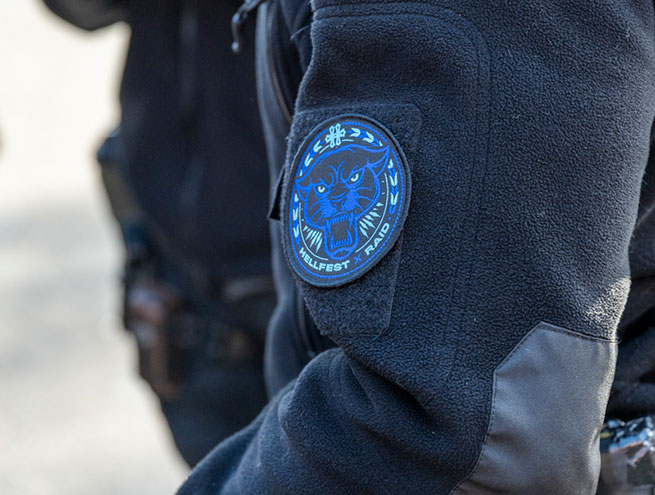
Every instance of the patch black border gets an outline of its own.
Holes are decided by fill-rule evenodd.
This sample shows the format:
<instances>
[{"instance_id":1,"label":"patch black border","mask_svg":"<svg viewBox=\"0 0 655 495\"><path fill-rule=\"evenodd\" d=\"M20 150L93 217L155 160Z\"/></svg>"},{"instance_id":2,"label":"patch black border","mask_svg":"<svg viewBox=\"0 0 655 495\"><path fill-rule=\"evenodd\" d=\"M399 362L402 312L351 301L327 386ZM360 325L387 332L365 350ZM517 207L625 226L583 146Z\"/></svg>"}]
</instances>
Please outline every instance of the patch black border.
<instances>
[{"instance_id":1,"label":"patch black border","mask_svg":"<svg viewBox=\"0 0 655 495\"><path fill-rule=\"evenodd\" d=\"M341 115L327 119L316 125L300 145L287 175L287 180L283 210L283 236L287 259L294 273L301 279L314 286L328 288L345 285L361 277L379 263L388 253L395 244L403 228L407 215L411 197L411 176L406 157L398 141L388 128L373 118L359 114L341 114ZM335 275L318 275L311 272L301 263L295 250L291 209L296 177L298 170L308 151L315 145L314 141L319 135L324 133L331 125L357 123L373 131L385 139L396 156L401 176L398 181L400 185L399 211L396 215L394 222L382 245L361 265L346 272Z\"/></svg>"}]
</instances>

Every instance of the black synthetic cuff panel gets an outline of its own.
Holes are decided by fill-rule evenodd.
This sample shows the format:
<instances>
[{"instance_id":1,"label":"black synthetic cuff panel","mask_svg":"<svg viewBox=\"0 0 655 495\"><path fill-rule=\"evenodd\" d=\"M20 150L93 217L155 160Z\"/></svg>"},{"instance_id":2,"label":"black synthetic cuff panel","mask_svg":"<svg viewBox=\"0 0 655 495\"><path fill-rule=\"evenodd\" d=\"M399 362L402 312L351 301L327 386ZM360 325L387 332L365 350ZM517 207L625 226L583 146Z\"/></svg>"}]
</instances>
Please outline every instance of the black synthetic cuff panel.
<instances>
[{"instance_id":1,"label":"black synthetic cuff panel","mask_svg":"<svg viewBox=\"0 0 655 495\"><path fill-rule=\"evenodd\" d=\"M487 433L477 464L467 479L453 491L453 495L473 495L493 493L512 495L591 494L595 492L600 469L599 434L611 382L616 353L616 343L579 334L544 323L539 323L518 345L495 371L493 401Z\"/></svg>"}]
</instances>

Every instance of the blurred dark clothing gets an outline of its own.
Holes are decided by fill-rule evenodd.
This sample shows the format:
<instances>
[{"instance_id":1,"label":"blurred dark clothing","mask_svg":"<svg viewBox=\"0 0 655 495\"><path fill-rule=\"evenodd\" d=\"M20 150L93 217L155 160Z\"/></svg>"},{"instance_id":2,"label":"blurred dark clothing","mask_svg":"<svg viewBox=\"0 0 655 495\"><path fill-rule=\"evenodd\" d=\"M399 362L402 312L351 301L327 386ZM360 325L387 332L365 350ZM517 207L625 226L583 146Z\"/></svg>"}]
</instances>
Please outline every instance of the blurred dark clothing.
<instances>
[{"instance_id":1,"label":"blurred dark clothing","mask_svg":"<svg viewBox=\"0 0 655 495\"><path fill-rule=\"evenodd\" d=\"M139 351L139 371L158 396L178 449L189 465L194 465L221 440L240 429L261 410L267 400L262 373L262 359L265 329L275 302L270 276L233 279L220 286L206 286L199 282L188 269L149 237L147 231L142 231L141 238L148 242L148 247L137 251L149 253L145 258L129 257L125 272L124 325L136 338ZM126 244L133 248L137 225L131 224Z\"/></svg>"},{"instance_id":2,"label":"blurred dark clothing","mask_svg":"<svg viewBox=\"0 0 655 495\"><path fill-rule=\"evenodd\" d=\"M158 229L181 254L208 267L215 278L269 273L270 267L266 215L268 200L268 177L266 173L266 158L256 102L254 82L254 54L251 49L237 57L231 53L230 18L241 2L237 0L218 2L207 0L144 0L125 2L107 1L47 0L47 4L54 12L86 29L94 29L119 19L127 20L132 32L121 89L122 132L127 162L126 172L140 204L154 228Z\"/></svg>"},{"instance_id":3,"label":"blurred dark clothing","mask_svg":"<svg viewBox=\"0 0 655 495\"><path fill-rule=\"evenodd\" d=\"M125 0L44 0L44 2L55 14L69 22L85 30L95 30L125 19L127 9Z\"/></svg>"},{"instance_id":4,"label":"blurred dark clothing","mask_svg":"<svg viewBox=\"0 0 655 495\"><path fill-rule=\"evenodd\" d=\"M118 174L127 185L113 209L121 224L127 251L125 324L136 335L140 353L140 371L162 401L162 407L182 455L191 466L223 438L249 423L267 401L261 368L265 326L274 302L267 221L269 191L265 152L255 95L253 50L236 57L231 52L230 20L241 1L179 0L154 1L48 0L47 5L59 16L89 31L122 19L130 25L131 34L120 94L122 114L119 146L103 165L104 178L112 197L112 178ZM138 213L126 211L126 203L133 203ZM115 174L106 173L113 165Z\"/></svg>"},{"instance_id":5,"label":"blurred dark clothing","mask_svg":"<svg viewBox=\"0 0 655 495\"><path fill-rule=\"evenodd\" d=\"M161 230L180 253L208 267L213 277L220 280L228 277L269 273L270 267L266 215L268 192L266 159L255 99L254 78L254 61L250 52L236 58L230 51L230 17L240 2L142 0L129 3L128 18L132 33L121 91L122 127L128 164L128 175L141 205L154 225Z\"/></svg>"}]
</instances>

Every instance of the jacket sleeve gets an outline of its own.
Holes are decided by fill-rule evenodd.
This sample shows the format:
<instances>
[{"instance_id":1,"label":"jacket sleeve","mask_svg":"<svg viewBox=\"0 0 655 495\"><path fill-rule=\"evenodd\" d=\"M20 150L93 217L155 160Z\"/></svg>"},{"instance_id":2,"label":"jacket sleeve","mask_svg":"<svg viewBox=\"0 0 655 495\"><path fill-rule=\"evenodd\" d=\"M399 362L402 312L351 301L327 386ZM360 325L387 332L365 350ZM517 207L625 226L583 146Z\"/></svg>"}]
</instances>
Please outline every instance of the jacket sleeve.
<instances>
[{"instance_id":1,"label":"jacket sleeve","mask_svg":"<svg viewBox=\"0 0 655 495\"><path fill-rule=\"evenodd\" d=\"M88 31L92 31L112 24L119 21L125 20L126 16L125 7L125 0L44 0L44 2L49 9L58 16L76 26Z\"/></svg>"},{"instance_id":2,"label":"jacket sleeve","mask_svg":"<svg viewBox=\"0 0 655 495\"><path fill-rule=\"evenodd\" d=\"M615 332L630 286L628 248L637 213L655 108L655 57L652 2L594 2L534 0L525 2L434 1L420 2L313 0L312 59L300 89L288 145L287 176L282 197L291 202L293 163L318 124L343 114L363 115L387 127L407 158L412 186L407 217L397 242L377 264L348 284L328 288L298 279L303 297L319 329L339 346L315 357L289 387L278 394L251 426L215 449L194 471L179 493L271 493L594 494L599 468L598 438L615 364ZM292 219L283 215L283 232L293 228Z\"/></svg>"}]
</instances>

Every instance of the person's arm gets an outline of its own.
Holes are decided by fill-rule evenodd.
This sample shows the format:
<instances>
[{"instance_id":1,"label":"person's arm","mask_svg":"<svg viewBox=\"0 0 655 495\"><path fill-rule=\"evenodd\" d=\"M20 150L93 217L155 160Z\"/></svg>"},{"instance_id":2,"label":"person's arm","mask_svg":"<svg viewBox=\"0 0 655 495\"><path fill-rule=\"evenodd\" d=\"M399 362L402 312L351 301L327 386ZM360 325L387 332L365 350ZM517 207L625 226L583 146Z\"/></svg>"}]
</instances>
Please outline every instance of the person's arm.
<instances>
[{"instance_id":1,"label":"person's arm","mask_svg":"<svg viewBox=\"0 0 655 495\"><path fill-rule=\"evenodd\" d=\"M312 58L296 103L296 112L290 136L282 208L285 247L315 324L340 347L316 356L297 379L273 399L250 427L219 446L197 467L179 493L593 494L599 471L598 438L614 369L617 325L630 285L628 247L639 207L639 192L655 113L655 44L652 2L479 2L479 1L392 2L388 1L313 0ZM378 224L378 217L367 218L374 226L363 227L359 212L345 218L330 217L334 209L322 195L356 176L347 156L364 132L371 132L369 144L359 149L360 165L378 176L385 197L371 193L392 225L387 231ZM404 153L410 177L400 207L408 206L406 220L389 211L394 170L401 171ZM337 248L350 245L355 227L394 245L376 260L377 246L350 254ZM342 256L350 260L349 267L332 266L330 277L355 265L355 255L373 260L345 285L340 277L329 278L325 265ZM396 168L380 169L394 151ZM326 236L335 242L321 251ZM369 212L366 198L359 210Z\"/></svg>"},{"instance_id":2,"label":"person's arm","mask_svg":"<svg viewBox=\"0 0 655 495\"><path fill-rule=\"evenodd\" d=\"M58 16L76 26L86 30L91 31L107 26L119 21L125 20L126 15L125 8L126 0L44 0L44 2L49 9Z\"/></svg>"}]
</instances>

